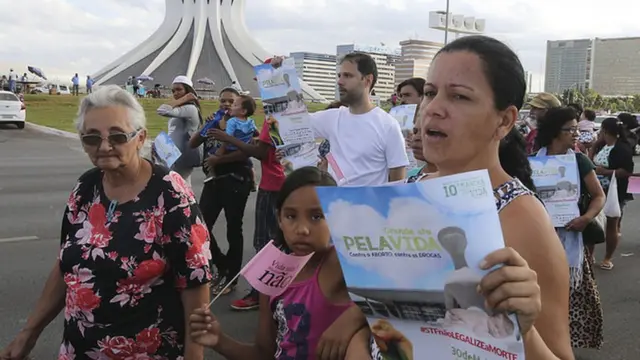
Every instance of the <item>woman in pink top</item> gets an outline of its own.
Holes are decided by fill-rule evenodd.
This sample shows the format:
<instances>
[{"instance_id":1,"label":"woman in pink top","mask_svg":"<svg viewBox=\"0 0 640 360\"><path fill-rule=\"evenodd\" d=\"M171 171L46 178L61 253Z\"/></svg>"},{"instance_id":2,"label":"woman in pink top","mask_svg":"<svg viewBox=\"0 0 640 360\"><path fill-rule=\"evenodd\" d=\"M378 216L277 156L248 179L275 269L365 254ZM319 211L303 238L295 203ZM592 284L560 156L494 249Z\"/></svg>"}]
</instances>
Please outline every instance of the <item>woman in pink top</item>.
<instances>
[{"instance_id":1,"label":"woman in pink top","mask_svg":"<svg viewBox=\"0 0 640 360\"><path fill-rule=\"evenodd\" d=\"M206 307L195 312L190 319L191 338L198 343L211 348L231 360L267 360L306 360L325 359L340 360L344 359L359 360L371 359L369 350L370 332L365 318L359 308L350 300L336 251L330 243L330 233L315 188L317 186L337 186L330 174L313 167L307 167L295 171L288 176L281 189L276 203L280 230L279 239L283 249L297 255L303 256L313 252L313 256L298 275L296 279L282 295L272 298L260 294L260 307L259 326L254 344L242 344L232 339L220 330L220 325Z\"/></svg>"}]
</instances>

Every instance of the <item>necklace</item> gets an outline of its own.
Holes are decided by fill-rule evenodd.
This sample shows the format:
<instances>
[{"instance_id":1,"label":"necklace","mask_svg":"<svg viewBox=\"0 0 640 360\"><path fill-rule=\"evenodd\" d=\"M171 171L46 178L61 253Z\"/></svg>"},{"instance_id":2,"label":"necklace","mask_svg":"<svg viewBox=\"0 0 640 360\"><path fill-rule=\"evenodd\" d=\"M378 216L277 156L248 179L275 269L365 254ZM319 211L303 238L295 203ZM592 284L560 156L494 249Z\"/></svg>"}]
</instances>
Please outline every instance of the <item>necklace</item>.
<instances>
[{"instance_id":1,"label":"necklace","mask_svg":"<svg viewBox=\"0 0 640 360\"><path fill-rule=\"evenodd\" d=\"M110 202L107 214L107 221L110 222L111 222L115 214L115 210L117 206L118 202L115 200L111 200L111 202Z\"/></svg>"},{"instance_id":2,"label":"necklace","mask_svg":"<svg viewBox=\"0 0 640 360\"><path fill-rule=\"evenodd\" d=\"M118 201L116 200L111 200L108 209L106 216L107 218L107 222L111 222L113 219L115 215L115 210L118 205ZM142 165L140 165L138 169L136 174L136 178L138 178L142 170Z\"/></svg>"}]
</instances>

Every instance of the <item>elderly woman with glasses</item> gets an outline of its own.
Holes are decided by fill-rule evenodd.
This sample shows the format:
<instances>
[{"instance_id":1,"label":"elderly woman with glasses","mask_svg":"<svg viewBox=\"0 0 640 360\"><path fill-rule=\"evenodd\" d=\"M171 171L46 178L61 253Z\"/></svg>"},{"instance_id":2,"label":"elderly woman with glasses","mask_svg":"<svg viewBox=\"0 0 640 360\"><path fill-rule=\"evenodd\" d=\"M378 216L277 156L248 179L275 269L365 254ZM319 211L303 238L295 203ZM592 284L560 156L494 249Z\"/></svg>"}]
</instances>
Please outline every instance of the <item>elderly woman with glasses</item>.
<instances>
[{"instance_id":1,"label":"elderly woman with glasses","mask_svg":"<svg viewBox=\"0 0 640 360\"><path fill-rule=\"evenodd\" d=\"M203 350L185 335L185 320L188 314L209 301L210 259L208 231L201 218L192 190L179 175L142 158L140 152L147 137L144 111L132 95L116 86L105 86L82 100L78 111L77 126L84 149L95 167L80 177L68 200L62 221L61 249L47 280L42 294L24 327L10 345L0 353L0 359L22 359L30 353L43 329L64 309L64 329L59 358L106 359L203 359Z\"/></svg>"}]
</instances>

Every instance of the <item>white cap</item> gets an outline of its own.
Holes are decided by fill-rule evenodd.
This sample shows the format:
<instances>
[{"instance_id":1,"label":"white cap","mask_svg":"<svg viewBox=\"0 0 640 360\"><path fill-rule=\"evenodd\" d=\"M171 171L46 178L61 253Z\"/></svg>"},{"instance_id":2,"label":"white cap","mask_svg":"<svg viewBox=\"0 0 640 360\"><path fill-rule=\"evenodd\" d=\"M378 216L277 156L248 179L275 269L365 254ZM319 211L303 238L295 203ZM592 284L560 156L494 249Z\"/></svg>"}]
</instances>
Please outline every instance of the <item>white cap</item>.
<instances>
[{"instance_id":1,"label":"white cap","mask_svg":"<svg viewBox=\"0 0 640 360\"><path fill-rule=\"evenodd\" d=\"M172 84L182 84L190 86L192 89L193 87L193 82L187 76L181 75L179 76L178 76L173 80Z\"/></svg>"}]
</instances>

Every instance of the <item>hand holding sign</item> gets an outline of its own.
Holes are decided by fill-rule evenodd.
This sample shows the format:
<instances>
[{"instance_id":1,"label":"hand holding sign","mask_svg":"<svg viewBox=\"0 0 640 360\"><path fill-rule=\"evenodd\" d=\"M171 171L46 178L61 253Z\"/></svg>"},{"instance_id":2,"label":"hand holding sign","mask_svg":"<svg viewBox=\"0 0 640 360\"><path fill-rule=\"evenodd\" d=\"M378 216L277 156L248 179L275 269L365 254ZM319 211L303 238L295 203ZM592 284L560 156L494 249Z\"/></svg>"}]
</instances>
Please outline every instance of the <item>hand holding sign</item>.
<instances>
[{"instance_id":1,"label":"hand holding sign","mask_svg":"<svg viewBox=\"0 0 640 360\"><path fill-rule=\"evenodd\" d=\"M517 314L521 334L525 334L532 328L542 309L540 288L538 284L536 272L532 270L522 256L512 248L507 247L491 253L484 258L480 265L481 269L488 270L500 265L502 266L492 271L484 277L478 286L478 292L484 296L488 307L499 312Z\"/></svg>"},{"instance_id":2,"label":"hand holding sign","mask_svg":"<svg viewBox=\"0 0 640 360\"><path fill-rule=\"evenodd\" d=\"M285 58L282 56L274 56L274 57L265 62L266 63L270 64L273 68L277 68L281 66Z\"/></svg>"}]
</instances>

